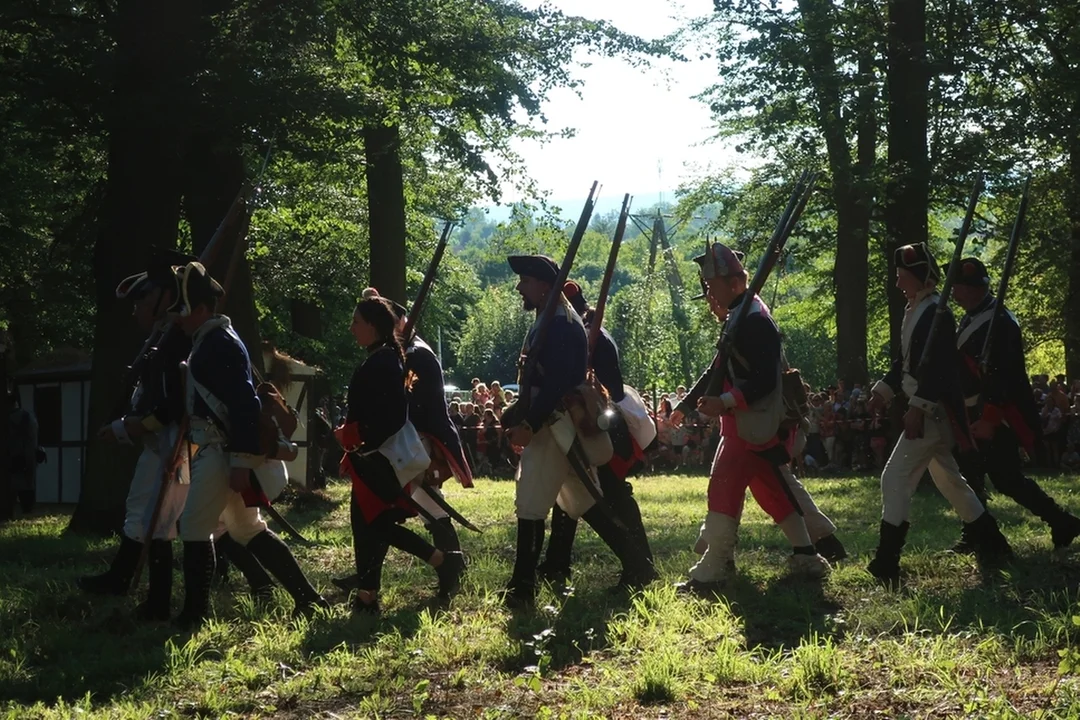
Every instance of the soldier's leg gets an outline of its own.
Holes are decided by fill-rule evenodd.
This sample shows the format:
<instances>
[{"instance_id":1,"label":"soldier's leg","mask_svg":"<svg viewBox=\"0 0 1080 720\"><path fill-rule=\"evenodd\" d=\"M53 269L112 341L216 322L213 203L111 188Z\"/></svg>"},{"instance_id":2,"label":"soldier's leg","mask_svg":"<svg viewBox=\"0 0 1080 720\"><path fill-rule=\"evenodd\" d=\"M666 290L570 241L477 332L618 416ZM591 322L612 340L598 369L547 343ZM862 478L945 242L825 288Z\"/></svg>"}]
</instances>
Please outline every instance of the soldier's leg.
<instances>
[{"instance_id":1,"label":"soldier's leg","mask_svg":"<svg viewBox=\"0 0 1080 720\"><path fill-rule=\"evenodd\" d=\"M425 527L431 535L434 546L445 553L461 551L460 541L458 535L451 519L443 508L431 498L423 488L418 488L412 492L412 500L425 509L434 521L425 520ZM441 488L431 487L432 491L442 496Z\"/></svg>"},{"instance_id":2,"label":"soldier's leg","mask_svg":"<svg viewBox=\"0 0 1080 720\"><path fill-rule=\"evenodd\" d=\"M106 572L97 575L80 577L76 582L79 588L91 594L126 595L131 585L135 569L143 548L143 536L145 532L145 513L160 481L158 456L148 447L144 448L137 461L125 505L125 519L119 546Z\"/></svg>"},{"instance_id":3,"label":"soldier's leg","mask_svg":"<svg viewBox=\"0 0 1080 720\"><path fill-rule=\"evenodd\" d=\"M601 489L604 497L616 514L626 524L631 539L637 550L643 553L649 564L653 564L653 556L644 525L639 505L633 493L633 487L629 481L621 477L610 467L605 465L597 469Z\"/></svg>"},{"instance_id":4,"label":"soldier's leg","mask_svg":"<svg viewBox=\"0 0 1080 720\"><path fill-rule=\"evenodd\" d=\"M510 607L523 607L535 601L536 585L536 570L543 547L546 516L559 494L566 475L560 469L567 461L547 426L534 434L528 446L523 449L516 472L515 508L518 520L515 565L506 589L505 600Z\"/></svg>"},{"instance_id":5,"label":"soldier's leg","mask_svg":"<svg viewBox=\"0 0 1080 720\"><path fill-rule=\"evenodd\" d=\"M571 575L572 550L578 524L578 520L571 517L556 504L552 507L551 522L551 528L544 560L537 568L540 577L557 585L564 585L568 582Z\"/></svg>"},{"instance_id":6,"label":"soldier's leg","mask_svg":"<svg viewBox=\"0 0 1080 720\"><path fill-rule=\"evenodd\" d=\"M900 567L899 562L910 525L908 521L912 495L934 452L934 443L923 438L910 439L901 435L886 464L881 476L882 514L879 530L879 541L874 557L868 565L867 570L878 579L891 584L899 582Z\"/></svg>"},{"instance_id":7,"label":"soldier's leg","mask_svg":"<svg viewBox=\"0 0 1080 720\"><path fill-rule=\"evenodd\" d=\"M389 519L389 516L383 516L376 520L373 524L389 545L412 555L426 562L435 569L439 579L438 595L441 600L447 601L460 589L460 577L464 570L464 562L461 551L445 552L436 548L410 529Z\"/></svg>"},{"instance_id":8,"label":"soldier's leg","mask_svg":"<svg viewBox=\"0 0 1080 720\"><path fill-rule=\"evenodd\" d=\"M805 522L781 482L780 468L775 467L761 457L748 459L746 471L754 473L749 483L749 488L758 504L779 526L792 547L792 553L788 558L789 571L794 575L814 579L823 578L830 570L828 563L816 550Z\"/></svg>"},{"instance_id":9,"label":"soldier's leg","mask_svg":"<svg viewBox=\"0 0 1080 720\"><path fill-rule=\"evenodd\" d=\"M180 535L184 545L183 573L184 577L184 607L175 622L182 627L191 628L201 624L210 614L211 583L215 566L215 558L212 535L217 528L231 490L228 486L229 461L220 444L204 444L191 461L191 483L186 503L180 518Z\"/></svg>"},{"instance_id":10,"label":"soldier's leg","mask_svg":"<svg viewBox=\"0 0 1080 720\"><path fill-rule=\"evenodd\" d=\"M330 607L328 603L310 583L291 551L281 538L268 528L257 507L247 507L240 493L230 492L223 515L227 531L235 541L246 548L262 567L278 580L295 602L294 615L310 615L315 607Z\"/></svg>"},{"instance_id":11,"label":"soldier's leg","mask_svg":"<svg viewBox=\"0 0 1080 720\"><path fill-rule=\"evenodd\" d=\"M1025 476L1019 452L1019 442L1011 428L1003 426L998 429L992 442L980 443L980 451L986 459L986 465L991 482L998 491L1009 497L1050 526L1054 548L1067 547L1080 533L1080 519L1065 510L1032 479Z\"/></svg>"},{"instance_id":12,"label":"soldier's leg","mask_svg":"<svg viewBox=\"0 0 1080 720\"><path fill-rule=\"evenodd\" d=\"M378 599L381 588L382 570L389 545L383 537L366 523L359 509L355 509L351 516L356 568L356 586L357 592L353 607L360 612L378 613L380 609Z\"/></svg>"},{"instance_id":13,"label":"soldier's leg","mask_svg":"<svg viewBox=\"0 0 1080 720\"><path fill-rule=\"evenodd\" d=\"M729 438L722 438L718 446L711 470L708 492L708 510L700 532L697 548L703 549L700 559L689 571L689 581L677 585L680 591L707 593L715 591L734 578L735 572L734 552L737 539L737 533L749 479L743 471L741 441Z\"/></svg>"},{"instance_id":14,"label":"soldier's leg","mask_svg":"<svg viewBox=\"0 0 1080 720\"><path fill-rule=\"evenodd\" d=\"M783 465L780 470L791 493L803 513L802 517L810 536L819 554L831 563L847 557L846 550L835 534L837 528L830 518L821 511L811 495L793 472L790 465Z\"/></svg>"},{"instance_id":15,"label":"soldier's leg","mask_svg":"<svg viewBox=\"0 0 1080 720\"><path fill-rule=\"evenodd\" d=\"M976 554L982 561L992 564L997 563L1011 556L1012 552L1007 540L1002 534L994 518L967 484L962 475L951 451L943 447L929 464L929 470L934 483L950 503L965 523L965 536L970 539Z\"/></svg>"},{"instance_id":16,"label":"soldier's leg","mask_svg":"<svg viewBox=\"0 0 1080 720\"><path fill-rule=\"evenodd\" d=\"M227 531L215 536L215 546L225 558L239 570L248 583L250 592L256 599L267 599L272 595L274 584L273 580L249 549L240 544Z\"/></svg>"}]
</instances>

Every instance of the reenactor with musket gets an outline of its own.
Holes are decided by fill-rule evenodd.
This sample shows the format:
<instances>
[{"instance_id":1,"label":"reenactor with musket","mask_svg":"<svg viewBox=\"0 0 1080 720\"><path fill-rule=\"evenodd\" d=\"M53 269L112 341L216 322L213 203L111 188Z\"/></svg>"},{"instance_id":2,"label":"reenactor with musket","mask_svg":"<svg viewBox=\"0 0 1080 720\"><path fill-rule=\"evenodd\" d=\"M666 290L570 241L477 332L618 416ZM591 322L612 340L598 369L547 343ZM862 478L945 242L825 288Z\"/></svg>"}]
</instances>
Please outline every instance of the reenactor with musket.
<instances>
[{"instance_id":1,"label":"reenactor with musket","mask_svg":"<svg viewBox=\"0 0 1080 720\"><path fill-rule=\"evenodd\" d=\"M128 493L120 545L108 571L102 574L78 578L78 587L92 594L127 595L142 555L148 556L149 593L146 601L137 608L137 616L150 620L168 620L172 584L172 541L177 535L177 524L188 494L189 476L186 452L175 467L169 467L184 411L183 382L180 364L188 358L192 340L176 327L161 335L156 348L152 348L139 360L138 379L127 413L98 430L98 439L128 445L139 443L143 446ZM125 278L116 288L116 298L134 302L133 314L140 329L148 333L160 331L167 321L166 311L177 301L179 293L173 266L191 261L193 257L166 250L154 253L146 271ZM163 491L158 516L153 528L149 528L154 509Z\"/></svg>"},{"instance_id":2,"label":"reenactor with musket","mask_svg":"<svg viewBox=\"0 0 1080 720\"><path fill-rule=\"evenodd\" d=\"M1049 526L1054 549L1066 548L1080 533L1080 519L1063 508L1032 479L1024 475L1020 448L1032 455L1041 426L1026 368L1021 328L1016 318L991 291L988 271L980 260L970 257L961 260L953 290L956 302L966 311L959 324L956 342L962 363L961 377L962 391L975 446L958 455L959 466L965 479L985 505L987 475L998 491L1014 500ZM976 546L968 525L964 525L961 541L954 550L974 553ZM991 346L986 346L992 324L994 328Z\"/></svg>"}]
</instances>

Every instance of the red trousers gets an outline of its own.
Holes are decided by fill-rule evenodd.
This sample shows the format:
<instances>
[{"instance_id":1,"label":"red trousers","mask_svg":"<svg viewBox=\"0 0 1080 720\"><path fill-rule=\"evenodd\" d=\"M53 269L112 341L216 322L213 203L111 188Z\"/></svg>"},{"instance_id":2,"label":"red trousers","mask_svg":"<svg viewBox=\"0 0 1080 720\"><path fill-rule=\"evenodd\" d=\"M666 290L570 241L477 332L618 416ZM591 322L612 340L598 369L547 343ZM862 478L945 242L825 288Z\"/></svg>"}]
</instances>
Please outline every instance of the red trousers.
<instances>
[{"instance_id":1,"label":"red trousers","mask_svg":"<svg viewBox=\"0 0 1080 720\"><path fill-rule=\"evenodd\" d=\"M783 488L772 465L753 451L753 446L737 436L725 435L721 439L712 467L708 492L708 508L710 512L716 512L736 518L740 518L748 486L761 508L778 523L793 513L795 509Z\"/></svg>"}]
</instances>

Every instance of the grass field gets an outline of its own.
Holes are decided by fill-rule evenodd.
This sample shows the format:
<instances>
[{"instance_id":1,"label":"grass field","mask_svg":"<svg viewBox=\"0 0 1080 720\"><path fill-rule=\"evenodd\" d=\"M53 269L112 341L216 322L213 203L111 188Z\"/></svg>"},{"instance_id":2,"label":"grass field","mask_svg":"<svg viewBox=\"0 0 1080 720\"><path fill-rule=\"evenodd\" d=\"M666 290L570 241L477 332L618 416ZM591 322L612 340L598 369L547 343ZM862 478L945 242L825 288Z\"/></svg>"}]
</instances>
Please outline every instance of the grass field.
<instances>
[{"instance_id":1,"label":"grass field","mask_svg":"<svg viewBox=\"0 0 1080 720\"><path fill-rule=\"evenodd\" d=\"M130 618L135 598L91 599L75 590L75 577L104 569L116 542L66 536L64 515L45 515L0 527L0 715L12 718L145 718L192 717L374 718L949 717L1080 717L1080 689L1071 674L1059 675L1059 652L1076 644L1080 558L1052 554L1048 530L1005 498L994 498L991 506L1020 557L1003 576L983 577L972 559L943 552L956 540L959 523L933 488L916 495L902 590L892 592L877 586L863 568L876 543L880 493L874 478L814 479L808 483L852 554L823 585L798 584L784 578L785 545L780 532L748 501L737 556L739 578L726 599L714 602L676 596L671 587L695 560L690 550L704 511L705 480L695 476L642 477L634 483L664 580L631 598L607 595L619 572L615 560L585 525L577 535L574 595L563 599L544 589L536 611L513 616L492 595L507 581L513 557L512 482L478 481L475 491L449 487L448 498L485 532L461 534L471 562L462 593L447 610L433 609L434 572L393 549L388 560L381 618L354 617L328 578L349 573L352 561L345 485L280 506L288 518L323 547L294 551L335 608L310 620L290 621L291 602L282 590L269 606L254 606L234 570L230 587L215 590L216 619L193 636L174 634L168 625L137 624ZM1044 478L1044 487L1074 511L1080 508L1074 477ZM174 609L179 611L181 583L177 572Z\"/></svg>"}]
</instances>

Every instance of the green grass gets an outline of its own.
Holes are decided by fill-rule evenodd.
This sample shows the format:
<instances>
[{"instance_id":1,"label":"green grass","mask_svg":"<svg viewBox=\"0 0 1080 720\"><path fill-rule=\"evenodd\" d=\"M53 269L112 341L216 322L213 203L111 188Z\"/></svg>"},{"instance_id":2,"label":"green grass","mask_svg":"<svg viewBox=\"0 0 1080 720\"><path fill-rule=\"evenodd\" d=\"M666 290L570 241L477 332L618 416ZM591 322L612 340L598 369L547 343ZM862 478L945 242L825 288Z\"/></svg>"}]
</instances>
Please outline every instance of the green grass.
<instances>
[{"instance_id":1,"label":"green grass","mask_svg":"<svg viewBox=\"0 0 1080 720\"><path fill-rule=\"evenodd\" d=\"M352 570L346 486L280 505L289 519L322 546L293 549L318 587L337 605L309 621L290 620L291 602L281 590L269 606L253 605L238 574L214 595L216 619L192 637L130 619L136 598L89 599L74 588L75 577L105 568L115 542L65 535L65 515L40 516L0 527L0 718L274 717L387 718L931 717L1043 718L1080 716L1080 688L1071 675L1058 676L1059 652L1077 645L1080 571L1074 555L1054 556L1046 527L1003 497L991 506L1021 558L1002 576L983 575L972 559L943 552L957 539L958 522L934 489L921 490L915 499L901 591L878 587L863 568L876 543L880 498L874 478L819 479L808 483L853 555L820 586L785 579L785 549L781 532L748 500L737 553L738 579L725 598L713 602L677 596L671 587L695 561L691 549L704 511L704 477L642 477L634 483L663 579L632 598L607 595L618 574L617 562L583 524L575 550L575 592L565 599L543 589L535 613L510 614L493 595L507 580L514 555L513 483L481 480L476 490L449 487L450 501L484 530L482 535L460 532L471 562L462 593L446 611L433 607L435 577L430 568L393 550L388 558L381 618L354 617L328 580ZM1044 478L1044 487L1067 507L1080 511L1074 477ZM179 610L181 583L177 572L174 611Z\"/></svg>"}]
</instances>

